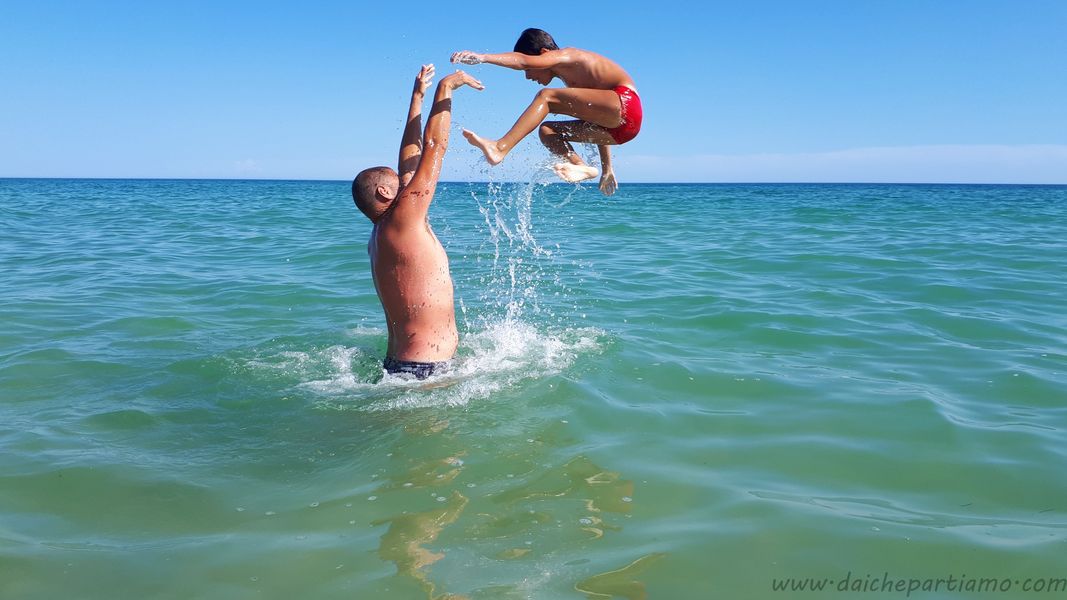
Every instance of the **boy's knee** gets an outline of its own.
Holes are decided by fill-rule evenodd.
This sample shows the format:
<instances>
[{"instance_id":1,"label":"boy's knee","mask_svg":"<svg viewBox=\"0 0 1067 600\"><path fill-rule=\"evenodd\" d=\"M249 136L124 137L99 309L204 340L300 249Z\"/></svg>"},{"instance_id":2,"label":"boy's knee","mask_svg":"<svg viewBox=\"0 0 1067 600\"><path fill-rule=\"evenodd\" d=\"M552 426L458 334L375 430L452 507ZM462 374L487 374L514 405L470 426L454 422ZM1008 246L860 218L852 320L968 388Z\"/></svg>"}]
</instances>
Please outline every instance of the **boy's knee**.
<instances>
[{"instance_id":1,"label":"boy's knee","mask_svg":"<svg viewBox=\"0 0 1067 600\"><path fill-rule=\"evenodd\" d=\"M549 124L542 124L539 128L539 136L542 142L554 137L558 134L556 132Z\"/></svg>"},{"instance_id":2,"label":"boy's knee","mask_svg":"<svg viewBox=\"0 0 1067 600\"><path fill-rule=\"evenodd\" d=\"M551 88L545 88L540 90L536 94L535 99L541 101L550 102L554 102L556 99L556 91Z\"/></svg>"}]
</instances>

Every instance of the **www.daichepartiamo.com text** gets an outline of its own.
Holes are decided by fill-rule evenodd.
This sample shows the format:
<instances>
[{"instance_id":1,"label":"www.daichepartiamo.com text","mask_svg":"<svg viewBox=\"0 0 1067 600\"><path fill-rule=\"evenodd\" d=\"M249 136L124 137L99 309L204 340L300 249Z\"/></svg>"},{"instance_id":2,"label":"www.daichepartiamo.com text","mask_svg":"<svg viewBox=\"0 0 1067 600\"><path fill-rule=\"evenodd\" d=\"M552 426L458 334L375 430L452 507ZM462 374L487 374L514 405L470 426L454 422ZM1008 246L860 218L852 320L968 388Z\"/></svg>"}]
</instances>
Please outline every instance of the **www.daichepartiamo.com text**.
<instances>
[{"instance_id":1,"label":"www.daichepartiamo.com text","mask_svg":"<svg viewBox=\"0 0 1067 600\"><path fill-rule=\"evenodd\" d=\"M856 575L850 571L842 578L820 578L802 577L773 579L771 584L773 592L898 592L908 597L913 593L926 592L995 593L1017 592L1030 593L1054 593L1067 591L1067 577L977 577L964 574L941 577L895 577L886 572L879 576L868 574Z\"/></svg>"}]
</instances>

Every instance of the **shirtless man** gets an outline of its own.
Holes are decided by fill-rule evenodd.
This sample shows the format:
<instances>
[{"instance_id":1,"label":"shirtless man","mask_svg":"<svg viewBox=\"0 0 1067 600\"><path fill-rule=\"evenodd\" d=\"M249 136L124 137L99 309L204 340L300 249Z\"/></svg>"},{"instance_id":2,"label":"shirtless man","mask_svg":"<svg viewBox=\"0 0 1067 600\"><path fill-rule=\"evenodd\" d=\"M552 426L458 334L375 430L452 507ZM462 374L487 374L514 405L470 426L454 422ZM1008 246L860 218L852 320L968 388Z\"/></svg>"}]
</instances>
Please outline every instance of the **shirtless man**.
<instances>
[{"instance_id":1,"label":"shirtless man","mask_svg":"<svg viewBox=\"0 0 1067 600\"><path fill-rule=\"evenodd\" d=\"M520 36L512 53L482 54L466 51L455 52L451 58L452 63L474 64L488 63L526 72L525 77L547 87L556 76L564 82L566 88L548 88L541 90L509 131L499 140L489 140L465 129L463 133L470 143L482 150L491 166L500 163L518 142L540 125L540 139L549 150L566 161L552 167L562 179L572 182L595 178L599 170L587 164L574 152L571 142L596 144L599 148L602 169L600 187L605 196L616 192L617 184L611 164L610 145L627 143L639 133L642 119L641 103L632 78L615 62L599 54L575 48L559 49L551 36L541 29L527 29ZM542 122L549 113L569 115L581 120Z\"/></svg>"},{"instance_id":2,"label":"shirtless man","mask_svg":"<svg viewBox=\"0 0 1067 600\"><path fill-rule=\"evenodd\" d=\"M368 245L374 284L385 313L389 336L384 368L388 373L404 373L423 379L444 368L453 356L458 344L452 283L447 254L428 224L427 213L435 192L448 142L453 91L464 85L481 90L482 84L460 70L445 77L437 85L433 106L421 139L421 105L434 74L434 65L424 65L417 75L399 153L398 170L383 166L369 168L359 173L352 183L352 195L356 205L374 224Z\"/></svg>"}]
</instances>

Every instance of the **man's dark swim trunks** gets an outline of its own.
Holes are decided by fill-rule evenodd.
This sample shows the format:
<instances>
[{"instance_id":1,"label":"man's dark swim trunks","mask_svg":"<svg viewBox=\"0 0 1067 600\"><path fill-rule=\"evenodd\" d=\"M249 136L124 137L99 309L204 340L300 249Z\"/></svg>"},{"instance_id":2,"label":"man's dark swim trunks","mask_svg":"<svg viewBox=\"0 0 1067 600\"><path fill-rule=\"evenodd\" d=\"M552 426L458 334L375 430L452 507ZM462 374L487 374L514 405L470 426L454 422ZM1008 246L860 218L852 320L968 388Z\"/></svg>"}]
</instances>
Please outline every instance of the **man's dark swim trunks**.
<instances>
[{"instance_id":1,"label":"man's dark swim trunks","mask_svg":"<svg viewBox=\"0 0 1067 600\"><path fill-rule=\"evenodd\" d=\"M421 362L397 360L391 357L386 357L383 362L383 366L386 371L391 374L407 374L412 375L417 379L422 380L437 372L445 370L449 364L449 361L435 362Z\"/></svg>"}]
</instances>

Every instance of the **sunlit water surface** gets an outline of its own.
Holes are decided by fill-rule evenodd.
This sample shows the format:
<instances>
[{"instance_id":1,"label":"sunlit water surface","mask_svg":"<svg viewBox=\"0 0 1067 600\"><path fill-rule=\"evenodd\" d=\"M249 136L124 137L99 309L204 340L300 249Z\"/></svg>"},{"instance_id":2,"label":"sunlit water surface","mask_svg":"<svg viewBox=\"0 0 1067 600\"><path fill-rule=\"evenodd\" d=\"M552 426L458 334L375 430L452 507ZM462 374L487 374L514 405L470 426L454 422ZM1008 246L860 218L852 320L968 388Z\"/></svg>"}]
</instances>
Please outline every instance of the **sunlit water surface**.
<instances>
[{"instance_id":1,"label":"sunlit water surface","mask_svg":"<svg viewBox=\"0 0 1067 600\"><path fill-rule=\"evenodd\" d=\"M346 182L100 181L0 180L0 598L761 598L787 578L849 579L983 577L1009 581L1016 596L1025 579L1067 576L1067 187L737 185L625 185L609 200L589 186L442 184L430 220L451 258L461 339L455 370L420 383L382 374L385 326L370 278L365 246L370 226L352 206ZM961 597L943 589L922 597Z\"/></svg>"}]
</instances>

